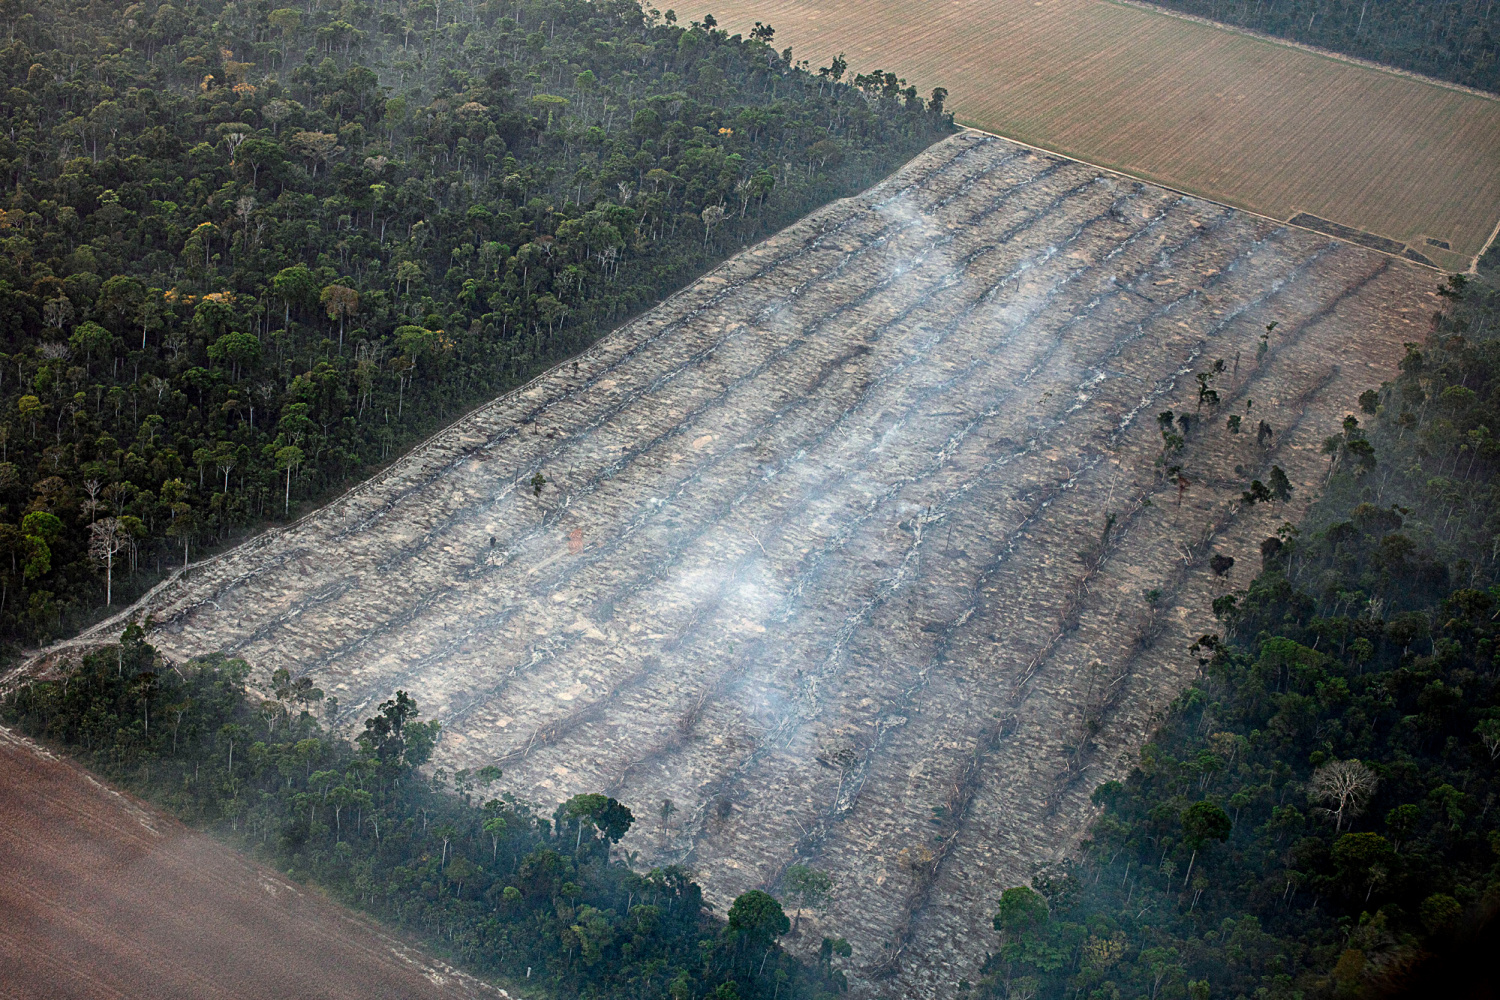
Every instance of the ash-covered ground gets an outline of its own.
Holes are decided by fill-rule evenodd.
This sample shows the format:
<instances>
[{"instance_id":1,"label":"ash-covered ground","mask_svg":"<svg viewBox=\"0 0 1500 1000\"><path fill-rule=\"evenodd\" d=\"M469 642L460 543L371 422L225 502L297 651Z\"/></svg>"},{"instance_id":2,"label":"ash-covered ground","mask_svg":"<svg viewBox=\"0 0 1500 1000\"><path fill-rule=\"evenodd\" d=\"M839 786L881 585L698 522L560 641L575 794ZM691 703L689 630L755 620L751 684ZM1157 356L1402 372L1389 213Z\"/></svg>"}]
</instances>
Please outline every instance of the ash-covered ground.
<instances>
[{"instance_id":1,"label":"ash-covered ground","mask_svg":"<svg viewBox=\"0 0 1500 1000\"><path fill-rule=\"evenodd\" d=\"M639 822L623 844L642 864L688 863L720 907L748 887L776 888L787 865L802 860L833 874L836 898L791 944L812 949L824 932L849 937L858 995L950 997L996 944L989 922L999 892L1070 849L1090 818L1090 789L1126 771L1156 712L1196 673L1192 639L1215 628L1210 602L1256 573L1260 540L1303 513L1328 469L1320 444L1426 331L1437 275L1396 260L973 132L940 143L874 190L826 209L744 253L565 366L468 417L390 470L312 517L213 560L152 599L153 641L177 658L219 650L250 660L261 679L280 666L315 679L354 724L399 687L445 724L439 767L503 766L504 786L547 807L576 792L604 790L634 807ZM1182 466L1187 488L1162 475L1158 414L1170 408L1199 422L1167 464ZM1238 509L1234 500L1276 464L1291 478L1292 501ZM1196 377L1221 358L1217 406L1201 405ZM1237 560L1221 579L1207 565L1216 552ZM655 817L664 798L681 810L665 827ZM1247 433L1228 434L1227 415L1241 414Z\"/></svg>"}]
</instances>

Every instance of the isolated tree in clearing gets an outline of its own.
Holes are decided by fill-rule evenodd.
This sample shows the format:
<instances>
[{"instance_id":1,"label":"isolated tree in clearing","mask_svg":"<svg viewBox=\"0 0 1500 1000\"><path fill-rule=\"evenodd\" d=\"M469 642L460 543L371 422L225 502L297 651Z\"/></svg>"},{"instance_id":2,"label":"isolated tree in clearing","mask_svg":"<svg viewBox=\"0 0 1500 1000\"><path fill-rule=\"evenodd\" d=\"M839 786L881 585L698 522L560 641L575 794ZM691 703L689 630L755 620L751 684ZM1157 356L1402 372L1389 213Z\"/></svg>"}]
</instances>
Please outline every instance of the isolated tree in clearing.
<instances>
[{"instance_id":1,"label":"isolated tree in clearing","mask_svg":"<svg viewBox=\"0 0 1500 1000\"><path fill-rule=\"evenodd\" d=\"M764 947L765 953L761 959L761 967L774 949L777 938L789 932L790 924L780 904L775 898L760 890L751 890L736 898L729 911L727 932L736 942L738 951L754 953Z\"/></svg>"},{"instance_id":2,"label":"isolated tree in clearing","mask_svg":"<svg viewBox=\"0 0 1500 1000\"><path fill-rule=\"evenodd\" d=\"M794 864L787 869L784 879L787 888L795 897L798 903L792 926L792 933L796 933L800 923L800 915L803 909L820 909L826 907L832 887L832 879L828 874L803 864Z\"/></svg>"}]
</instances>

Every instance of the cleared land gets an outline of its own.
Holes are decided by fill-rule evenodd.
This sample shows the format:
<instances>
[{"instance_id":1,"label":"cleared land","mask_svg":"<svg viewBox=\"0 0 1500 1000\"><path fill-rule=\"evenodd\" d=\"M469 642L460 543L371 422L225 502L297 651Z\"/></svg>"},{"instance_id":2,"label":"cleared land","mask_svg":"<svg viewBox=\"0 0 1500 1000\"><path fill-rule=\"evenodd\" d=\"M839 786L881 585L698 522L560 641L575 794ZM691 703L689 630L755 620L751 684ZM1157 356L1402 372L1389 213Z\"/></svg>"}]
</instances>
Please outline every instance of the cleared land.
<instances>
[{"instance_id":1,"label":"cleared land","mask_svg":"<svg viewBox=\"0 0 1500 1000\"><path fill-rule=\"evenodd\" d=\"M140 997L221 1000L309 997L348 998L497 998L508 995L436 963L333 905L164 816L102 786L86 773L0 728L0 906L0 997L22 1000L99 1000Z\"/></svg>"},{"instance_id":2,"label":"cleared land","mask_svg":"<svg viewBox=\"0 0 1500 1000\"><path fill-rule=\"evenodd\" d=\"M641 820L624 843L647 863L683 861L699 872L717 906L752 886L774 886L799 857L834 873L837 900L799 939L811 948L826 929L850 937L862 995L949 997L995 943L988 924L998 892L1070 847L1089 814L1089 790L1127 767L1152 715L1197 669L1185 647L1213 625L1211 598L1256 572L1259 542L1285 519L1298 520L1327 469L1319 448L1364 390L1386 379L1436 307L1430 270L970 131L937 145L869 193L829 207L737 257L567 365L468 417L382 476L299 523L207 562L151 600L152 641L177 658L219 649L249 659L262 678L281 665L337 695L351 724L400 687L446 724L437 762L449 768L501 763L506 786L547 806L580 791L605 790L633 806ZM1176 455L1191 482L1184 495L1158 475L1158 412L1198 413L1195 374L1225 358L1221 403ZM1275 462L1292 478L1294 502L1239 510L1230 501ZM1224 430L1227 412L1275 427L1268 442ZM1222 581L1206 568L1215 551L1239 560ZM652 817L667 797L682 810L666 830ZM1260 333L1279 324L1258 364Z\"/></svg>"},{"instance_id":3,"label":"cleared land","mask_svg":"<svg viewBox=\"0 0 1500 1000\"><path fill-rule=\"evenodd\" d=\"M928 89L940 85L951 90L950 106L964 123L1282 220L1304 213L1407 245L1443 269L1467 270L1500 219L1500 102L1136 6L1089 0L912 0L906 3L870 3L863 0L732 0L707 6L731 31L747 31L756 20L775 26L777 44L821 67L844 50L853 71L892 70ZM1447 252L1427 240L1448 242Z\"/></svg>"}]
</instances>

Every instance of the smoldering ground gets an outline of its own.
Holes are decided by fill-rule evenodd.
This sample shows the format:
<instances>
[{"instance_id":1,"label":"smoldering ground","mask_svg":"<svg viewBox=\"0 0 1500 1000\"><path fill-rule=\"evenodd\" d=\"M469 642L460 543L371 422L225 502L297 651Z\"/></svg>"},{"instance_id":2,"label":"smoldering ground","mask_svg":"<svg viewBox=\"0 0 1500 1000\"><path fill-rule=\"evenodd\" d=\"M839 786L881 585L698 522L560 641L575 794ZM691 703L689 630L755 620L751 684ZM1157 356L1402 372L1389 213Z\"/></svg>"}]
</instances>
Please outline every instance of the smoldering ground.
<instances>
[{"instance_id":1,"label":"smoldering ground","mask_svg":"<svg viewBox=\"0 0 1500 1000\"><path fill-rule=\"evenodd\" d=\"M1212 627L1211 598L1253 574L1259 540L1303 511L1325 470L1318 448L1362 390L1385 380L1432 310L1428 273L1379 255L972 132L945 141L866 194L829 207L739 256L553 373L473 414L375 480L310 518L213 560L152 599L153 641L177 658L219 649L251 661L261 677L282 666L337 696L350 723L401 686L446 725L437 766L502 765L507 787L546 806L582 790L605 790L632 805L640 820L622 845L644 864L683 861L699 873L717 906L753 885L777 888L786 866L800 860L833 873L832 907L803 920L802 944L834 931L852 941L856 991L887 996L949 996L993 947L988 920L999 890L1070 847L1089 818L1088 790L1125 770L1151 716L1197 669L1185 646ZM1292 503L1239 510L1231 501L1276 463L1294 482ZM1170 408L1194 424L1165 462L1157 414ZM1269 439L1225 430L1227 413L1252 413L1275 428ZM1195 377L1222 358L1218 404L1203 404ZM1238 560L1223 579L1207 569L1214 552Z\"/></svg>"}]
</instances>

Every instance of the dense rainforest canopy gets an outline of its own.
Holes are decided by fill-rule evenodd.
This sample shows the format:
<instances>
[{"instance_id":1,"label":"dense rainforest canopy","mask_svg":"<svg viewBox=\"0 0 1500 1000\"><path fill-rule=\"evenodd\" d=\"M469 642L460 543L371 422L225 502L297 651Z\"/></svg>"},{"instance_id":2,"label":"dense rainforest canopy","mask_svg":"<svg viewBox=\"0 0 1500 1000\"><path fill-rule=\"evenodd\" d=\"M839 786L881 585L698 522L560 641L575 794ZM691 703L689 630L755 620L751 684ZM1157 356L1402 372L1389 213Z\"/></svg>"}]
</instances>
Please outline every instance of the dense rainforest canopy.
<instances>
[{"instance_id":1,"label":"dense rainforest canopy","mask_svg":"<svg viewBox=\"0 0 1500 1000\"><path fill-rule=\"evenodd\" d=\"M1500 91L1500 8L1488 0L1211 0L1155 0L1161 6L1484 90Z\"/></svg>"},{"instance_id":2,"label":"dense rainforest canopy","mask_svg":"<svg viewBox=\"0 0 1500 1000\"><path fill-rule=\"evenodd\" d=\"M951 129L939 89L930 103L889 73L842 81L798 67L765 26L745 38L621 0L119 2L0 0L0 175L0 604L0 643L37 644L136 594L175 564L366 475L458 414L575 352L732 252L825 202L869 184Z\"/></svg>"},{"instance_id":3,"label":"dense rainforest canopy","mask_svg":"<svg viewBox=\"0 0 1500 1000\"><path fill-rule=\"evenodd\" d=\"M1468 996L1459 983L1493 982L1493 957L1473 937L1485 926L1492 946L1500 902L1500 448L1490 428L1500 426L1500 296L1489 273L1476 280L1452 279L1443 289L1451 301L1425 344L1411 344L1397 380L1365 391L1323 450L1330 460L1328 490L1301 528L1288 524L1262 544L1263 570L1247 591L1223 594L1214 605L1224 630L1196 644L1202 676L1173 706L1127 781L1103 784L1093 795L1103 812L1077 862L1040 870L1030 886L1009 887L998 897L996 949L977 988L983 996L1057 998L1355 998L1410 988L1412 996Z\"/></svg>"}]
</instances>

